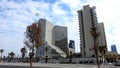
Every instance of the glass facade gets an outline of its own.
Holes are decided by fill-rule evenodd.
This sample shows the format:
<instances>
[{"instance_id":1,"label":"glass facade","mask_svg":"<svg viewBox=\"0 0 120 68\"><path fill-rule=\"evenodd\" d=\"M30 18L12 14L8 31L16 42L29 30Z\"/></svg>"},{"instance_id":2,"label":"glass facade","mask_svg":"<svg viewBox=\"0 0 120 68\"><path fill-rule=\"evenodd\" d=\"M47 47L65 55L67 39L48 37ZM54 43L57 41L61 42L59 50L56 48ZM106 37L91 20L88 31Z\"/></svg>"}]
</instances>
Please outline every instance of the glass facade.
<instances>
[{"instance_id":1,"label":"glass facade","mask_svg":"<svg viewBox=\"0 0 120 68\"><path fill-rule=\"evenodd\" d=\"M116 45L112 45L111 47L111 51L117 53Z\"/></svg>"},{"instance_id":2,"label":"glass facade","mask_svg":"<svg viewBox=\"0 0 120 68\"><path fill-rule=\"evenodd\" d=\"M70 48L75 49L75 44L73 40L70 40L69 47Z\"/></svg>"}]
</instances>

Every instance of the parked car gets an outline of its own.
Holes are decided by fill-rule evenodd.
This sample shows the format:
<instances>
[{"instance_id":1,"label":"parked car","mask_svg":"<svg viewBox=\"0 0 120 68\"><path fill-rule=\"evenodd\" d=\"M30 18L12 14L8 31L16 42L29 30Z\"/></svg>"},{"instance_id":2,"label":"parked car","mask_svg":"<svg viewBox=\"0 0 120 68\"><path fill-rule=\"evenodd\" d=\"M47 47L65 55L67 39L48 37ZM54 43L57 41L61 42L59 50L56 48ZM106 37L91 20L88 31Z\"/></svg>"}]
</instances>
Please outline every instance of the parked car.
<instances>
[{"instance_id":1,"label":"parked car","mask_svg":"<svg viewBox=\"0 0 120 68\"><path fill-rule=\"evenodd\" d=\"M118 60L115 62L115 66L120 66L120 60Z\"/></svg>"}]
</instances>

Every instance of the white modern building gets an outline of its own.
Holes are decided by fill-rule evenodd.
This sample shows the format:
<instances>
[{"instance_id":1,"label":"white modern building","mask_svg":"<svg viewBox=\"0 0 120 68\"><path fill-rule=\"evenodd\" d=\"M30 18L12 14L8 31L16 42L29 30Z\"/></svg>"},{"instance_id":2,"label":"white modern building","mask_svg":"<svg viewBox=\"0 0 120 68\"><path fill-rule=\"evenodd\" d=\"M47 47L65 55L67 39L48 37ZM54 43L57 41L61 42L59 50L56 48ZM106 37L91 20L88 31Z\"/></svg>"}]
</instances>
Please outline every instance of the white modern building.
<instances>
[{"instance_id":1,"label":"white modern building","mask_svg":"<svg viewBox=\"0 0 120 68\"><path fill-rule=\"evenodd\" d=\"M35 24L38 24L41 28L41 35L43 44L41 45L40 46L40 47L36 49L36 56L39 57L45 57L47 54L49 58L50 56L51 58L57 56L66 57L67 54L69 54L68 44L67 40L68 42L67 31L67 27L60 26L56 25L54 25L45 19L41 19ZM45 49L47 47L48 49L47 53Z\"/></svg>"},{"instance_id":2,"label":"white modern building","mask_svg":"<svg viewBox=\"0 0 120 68\"><path fill-rule=\"evenodd\" d=\"M89 7L89 5L85 5L84 7L83 5L83 9L77 11L78 13L79 24L80 36L80 46L81 54L83 58L95 57L94 44L94 39L90 32L92 27L96 27L97 23L98 23L96 14L95 9L95 7Z\"/></svg>"},{"instance_id":3,"label":"white modern building","mask_svg":"<svg viewBox=\"0 0 120 68\"><path fill-rule=\"evenodd\" d=\"M52 37L52 30L54 26L53 24L52 24L48 21L44 19L40 19L36 24L40 25L38 26L41 27L41 31L42 43L44 44L40 45L40 47L36 49L36 56L38 57L39 56L44 57L45 55L45 46L46 48L48 44L51 45L52 45L52 40L53 42ZM49 49L48 52L51 52ZM49 28L49 29L48 30L48 28Z\"/></svg>"}]
</instances>

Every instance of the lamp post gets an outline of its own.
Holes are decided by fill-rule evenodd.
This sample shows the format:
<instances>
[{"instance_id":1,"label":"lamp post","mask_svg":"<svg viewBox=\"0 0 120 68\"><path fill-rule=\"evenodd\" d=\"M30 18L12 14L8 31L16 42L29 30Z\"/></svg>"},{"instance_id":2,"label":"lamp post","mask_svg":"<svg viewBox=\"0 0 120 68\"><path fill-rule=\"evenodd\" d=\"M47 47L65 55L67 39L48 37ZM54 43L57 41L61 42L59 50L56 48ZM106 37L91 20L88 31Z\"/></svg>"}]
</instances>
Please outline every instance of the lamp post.
<instances>
[{"instance_id":1,"label":"lamp post","mask_svg":"<svg viewBox=\"0 0 120 68\"><path fill-rule=\"evenodd\" d=\"M72 63L72 60L73 56L72 51L70 51L69 58L69 63Z\"/></svg>"},{"instance_id":2,"label":"lamp post","mask_svg":"<svg viewBox=\"0 0 120 68\"><path fill-rule=\"evenodd\" d=\"M48 54L47 56L48 49L47 45L45 48L46 54L45 59L45 63L47 63L48 59Z\"/></svg>"},{"instance_id":3,"label":"lamp post","mask_svg":"<svg viewBox=\"0 0 120 68\"><path fill-rule=\"evenodd\" d=\"M97 41L96 43L97 38L99 35L96 31L96 27L92 26L94 27L92 27L90 32L93 37L94 41L94 49L96 57L96 61L97 61L98 68L100 68L100 66L98 56L98 50Z\"/></svg>"}]
</instances>

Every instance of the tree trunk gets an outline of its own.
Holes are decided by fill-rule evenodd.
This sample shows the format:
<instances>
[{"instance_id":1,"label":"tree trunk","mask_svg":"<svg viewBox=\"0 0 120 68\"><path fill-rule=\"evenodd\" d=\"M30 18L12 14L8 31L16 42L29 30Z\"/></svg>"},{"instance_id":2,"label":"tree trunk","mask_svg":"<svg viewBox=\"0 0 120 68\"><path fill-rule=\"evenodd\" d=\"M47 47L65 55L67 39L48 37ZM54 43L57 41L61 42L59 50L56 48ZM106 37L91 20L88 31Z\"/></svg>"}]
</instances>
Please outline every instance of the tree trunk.
<instances>
[{"instance_id":1,"label":"tree trunk","mask_svg":"<svg viewBox=\"0 0 120 68\"><path fill-rule=\"evenodd\" d=\"M96 59L98 67L99 68L100 68L100 65L98 57L98 48L96 44L97 44L96 41L96 37L94 37L94 48L95 46L94 50L95 48Z\"/></svg>"}]
</instances>

